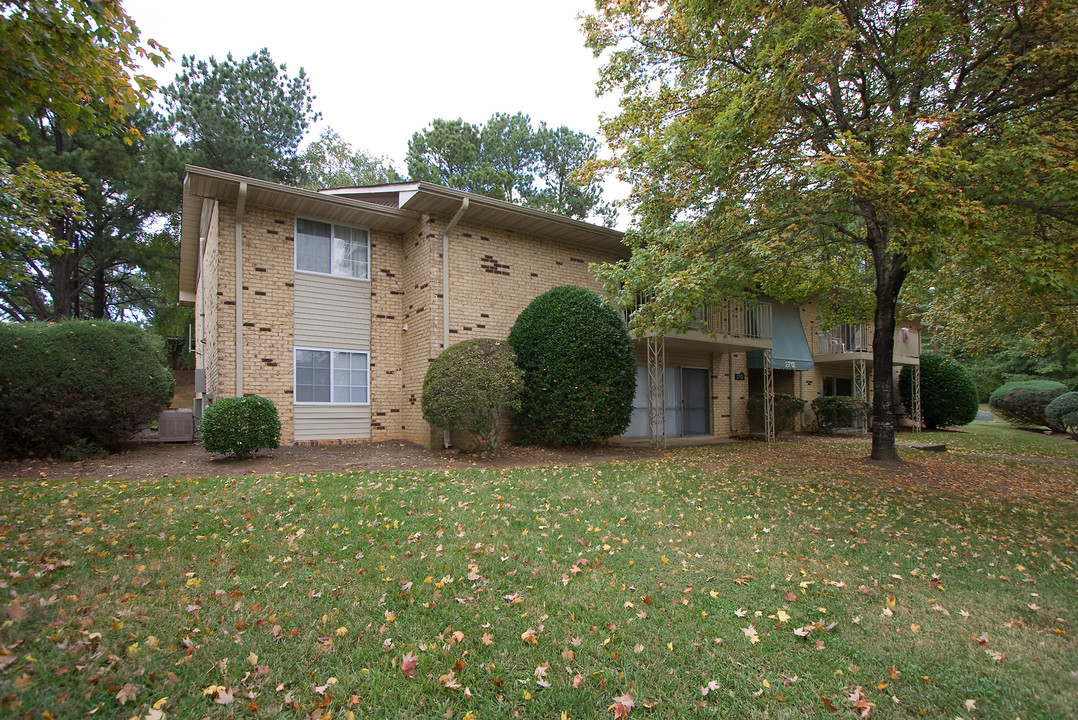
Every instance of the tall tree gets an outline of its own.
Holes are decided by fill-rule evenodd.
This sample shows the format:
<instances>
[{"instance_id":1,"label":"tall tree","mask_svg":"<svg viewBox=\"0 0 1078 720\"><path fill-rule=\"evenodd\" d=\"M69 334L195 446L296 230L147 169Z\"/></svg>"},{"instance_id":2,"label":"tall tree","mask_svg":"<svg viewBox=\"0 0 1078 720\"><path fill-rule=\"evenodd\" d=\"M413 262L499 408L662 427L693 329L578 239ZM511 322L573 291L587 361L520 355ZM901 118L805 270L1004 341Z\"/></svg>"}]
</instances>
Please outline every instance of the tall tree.
<instances>
[{"instance_id":1,"label":"tall tree","mask_svg":"<svg viewBox=\"0 0 1078 720\"><path fill-rule=\"evenodd\" d=\"M315 141L310 142L301 156L302 178L301 186L313 190L327 188L372 185L399 182L403 180L388 158L375 156L354 147L332 128L326 127Z\"/></svg>"},{"instance_id":2,"label":"tall tree","mask_svg":"<svg viewBox=\"0 0 1078 720\"><path fill-rule=\"evenodd\" d=\"M479 127L461 119L447 120L438 118L432 121L429 127L420 132L414 133L410 141L406 158L408 173L412 180L430 182L472 192L483 193L484 189L479 173L482 163L482 147Z\"/></svg>"},{"instance_id":3,"label":"tall tree","mask_svg":"<svg viewBox=\"0 0 1078 720\"><path fill-rule=\"evenodd\" d=\"M0 249L0 256L13 271L0 278L0 313L17 320L57 320L70 317L121 319L128 311L136 315L146 307L150 294L142 268L152 260L144 238L148 221L175 205L175 187L181 168L174 154L165 156L173 162L159 162L153 147L162 139L141 131L134 142L126 127L106 135L87 130L67 131L50 117L42 118L24 140L8 138L0 142L0 150L20 163L78 179L77 196L84 211L79 216L50 212L47 231L11 247ZM154 122L148 113L129 121L130 127L147 129Z\"/></svg>"},{"instance_id":4,"label":"tall tree","mask_svg":"<svg viewBox=\"0 0 1078 720\"><path fill-rule=\"evenodd\" d=\"M432 182L580 219L600 216L609 225L615 218L611 206L602 201L600 183L580 179L579 172L586 164L596 160L599 144L594 138L563 126L553 130L542 122L537 130L528 115L496 113L482 126L460 120L435 119L429 127L413 135L407 154L408 171L412 179Z\"/></svg>"},{"instance_id":5,"label":"tall tree","mask_svg":"<svg viewBox=\"0 0 1078 720\"><path fill-rule=\"evenodd\" d=\"M267 49L263 49L237 62L229 53L224 61L198 61L192 56L182 56L182 72L164 91L164 100L169 124L193 163L211 168L289 184L299 183L303 175L298 148L309 127L321 116L314 111L310 83L302 68L295 77L288 76L286 65L276 65Z\"/></svg>"},{"instance_id":6,"label":"tall tree","mask_svg":"<svg viewBox=\"0 0 1078 720\"><path fill-rule=\"evenodd\" d=\"M616 166L633 185L632 205L638 216L632 261L606 271L607 280L625 280L627 293L652 283L657 303L683 308L642 314L660 325L685 317L699 301L762 289L781 298L830 287L865 272L871 276L874 323L872 458L896 460L891 377L896 305L908 275L929 275L949 255L987 249L979 238L996 230L985 216L1005 204L1016 217L1033 217L1050 209L1009 203L1014 195L1074 198L1078 176L1065 170L1071 154L1052 151L1041 158L1048 172L1025 172L1022 159L1029 139L1048 149L1047 135L1061 134L1063 147L1072 147L1078 103L1078 13L1073 0L1026 3L992 0L972 5L944 0L819 0L808 3L713 3L696 0L605 2L584 22L589 46L606 58L599 89L622 92L621 113L604 123ZM1073 230L1075 205L1062 202L1050 208Z\"/></svg>"},{"instance_id":7,"label":"tall tree","mask_svg":"<svg viewBox=\"0 0 1078 720\"><path fill-rule=\"evenodd\" d=\"M81 132L112 133L122 127L128 143L138 138L137 131L125 121L135 108L145 107L157 84L149 77L137 71L144 62L159 66L169 57L166 50L150 39L143 45L138 28L116 0L19 0L0 4L0 136L30 141L30 134L41 121L68 133ZM58 229L84 217L77 192L81 184L76 176L61 170L44 170L31 161L15 168L5 150L0 147L0 187L5 199L0 205L0 250L4 255L3 277L12 279L24 269L13 266L9 258L12 253L40 259L67 251L66 238Z\"/></svg>"}]
</instances>

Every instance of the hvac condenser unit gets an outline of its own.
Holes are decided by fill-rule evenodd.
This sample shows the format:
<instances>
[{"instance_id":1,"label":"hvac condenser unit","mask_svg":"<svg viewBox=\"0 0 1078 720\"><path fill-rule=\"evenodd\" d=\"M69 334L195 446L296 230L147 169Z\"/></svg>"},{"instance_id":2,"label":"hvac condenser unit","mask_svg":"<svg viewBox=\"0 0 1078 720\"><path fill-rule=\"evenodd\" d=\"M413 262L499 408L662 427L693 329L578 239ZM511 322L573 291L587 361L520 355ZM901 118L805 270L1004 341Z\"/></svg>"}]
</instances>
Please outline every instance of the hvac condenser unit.
<instances>
[{"instance_id":1,"label":"hvac condenser unit","mask_svg":"<svg viewBox=\"0 0 1078 720\"><path fill-rule=\"evenodd\" d=\"M159 415L158 424L158 436L159 442L192 442L194 425L192 409L184 409L162 411Z\"/></svg>"}]
</instances>

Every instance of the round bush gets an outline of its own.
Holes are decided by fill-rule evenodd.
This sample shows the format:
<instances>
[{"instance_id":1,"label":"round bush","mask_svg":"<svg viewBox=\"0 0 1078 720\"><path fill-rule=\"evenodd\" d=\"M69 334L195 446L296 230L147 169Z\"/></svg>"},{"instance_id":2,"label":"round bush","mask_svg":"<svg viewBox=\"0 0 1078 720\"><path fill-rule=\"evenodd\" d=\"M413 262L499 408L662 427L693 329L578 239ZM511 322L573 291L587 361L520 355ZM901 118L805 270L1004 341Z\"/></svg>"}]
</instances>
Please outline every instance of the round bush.
<instances>
[{"instance_id":1,"label":"round bush","mask_svg":"<svg viewBox=\"0 0 1078 720\"><path fill-rule=\"evenodd\" d=\"M868 415L869 406L867 402L848 396L821 396L814 399L811 405L821 431L825 431L837 428L845 428L852 427L857 420L865 420Z\"/></svg>"},{"instance_id":2,"label":"round bush","mask_svg":"<svg viewBox=\"0 0 1078 720\"><path fill-rule=\"evenodd\" d=\"M451 346L431 362L425 377L421 402L423 417L429 423L446 429L463 431L471 434L480 449L496 453L509 411L518 409L522 374L515 364L515 356L507 343L478 337Z\"/></svg>"},{"instance_id":3,"label":"round bush","mask_svg":"<svg viewBox=\"0 0 1078 720\"><path fill-rule=\"evenodd\" d=\"M553 289L536 298L518 317L510 333L509 342L517 356L517 364L524 374L524 386L521 396L521 407L515 418L513 427L520 441L526 443L578 445L605 439L623 432L629 424L635 390L635 361L628 331L619 313L596 293L574 286L562 286Z\"/></svg>"},{"instance_id":4,"label":"round bush","mask_svg":"<svg viewBox=\"0 0 1078 720\"><path fill-rule=\"evenodd\" d=\"M782 393L774 393L775 432L794 431L796 418L803 412L806 401L791 395ZM749 398L747 404L747 414L751 433L764 433L765 419L764 394L756 394Z\"/></svg>"},{"instance_id":5,"label":"round bush","mask_svg":"<svg viewBox=\"0 0 1078 720\"><path fill-rule=\"evenodd\" d=\"M920 358L922 420L927 429L962 426L972 423L978 411L979 399L977 387L970 373L950 356L925 351ZM907 365L903 367L900 374L899 389L902 401L908 411L913 412L913 368Z\"/></svg>"},{"instance_id":6,"label":"round bush","mask_svg":"<svg viewBox=\"0 0 1078 720\"><path fill-rule=\"evenodd\" d=\"M1072 391L1059 395L1048 404L1045 409L1045 417L1046 423L1051 429L1062 432L1067 432L1073 437L1078 438L1078 392Z\"/></svg>"},{"instance_id":7,"label":"round bush","mask_svg":"<svg viewBox=\"0 0 1078 720\"><path fill-rule=\"evenodd\" d=\"M280 439L281 427L276 407L273 402L264 397L252 395L238 398L222 398L206 407L199 425L199 432L206 452L221 454L233 453L238 459L244 459L262 448L278 448Z\"/></svg>"},{"instance_id":8,"label":"round bush","mask_svg":"<svg viewBox=\"0 0 1078 720\"><path fill-rule=\"evenodd\" d=\"M71 320L55 323L0 324L0 456L14 457L87 454L115 447L152 422L170 404L175 380L164 364L162 340L135 325L100 321Z\"/></svg>"},{"instance_id":9,"label":"round bush","mask_svg":"<svg viewBox=\"0 0 1078 720\"><path fill-rule=\"evenodd\" d=\"M1061 383L1041 380L1027 380L1005 383L990 394L989 403L994 413L1013 424L1032 426L1046 426L1045 410L1049 403L1057 397L1067 392L1068 388Z\"/></svg>"}]
</instances>

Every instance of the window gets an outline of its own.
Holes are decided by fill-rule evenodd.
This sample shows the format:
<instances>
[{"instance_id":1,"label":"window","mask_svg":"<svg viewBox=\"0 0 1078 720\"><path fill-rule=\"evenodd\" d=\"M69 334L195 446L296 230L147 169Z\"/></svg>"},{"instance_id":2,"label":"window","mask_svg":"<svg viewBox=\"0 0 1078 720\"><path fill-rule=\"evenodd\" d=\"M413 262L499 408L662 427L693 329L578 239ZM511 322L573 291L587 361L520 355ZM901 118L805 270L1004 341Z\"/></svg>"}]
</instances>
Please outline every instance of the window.
<instances>
[{"instance_id":1,"label":"window","mask_svg":"<svg viewBox=\"0 0 1078 720\"><path fill-rule=\"evenodd\" d=\"M369 400L369 353L362 352L295 348L295 403L367 404Z\"/></svg>"},{"instance_id":2,"label":"window","mask_svg":"<svg viewBox=\"0 0 1078 720\"><path fill-rule=\"evenodd\" d=\"M826 396L852 396L852 380L848 378L824 377L823 388L823 394Z\"/></svg>"},{"instance_id":3,"label":"window","mask_svg":"<svg viewBox=\"0 0 1078 720\"><path fill-rule=\"evenodd\" d=\"M295 270L369 280L369 234L366 230L301 218L297 218L295 238Z\"/></svg>"}]
</instances>

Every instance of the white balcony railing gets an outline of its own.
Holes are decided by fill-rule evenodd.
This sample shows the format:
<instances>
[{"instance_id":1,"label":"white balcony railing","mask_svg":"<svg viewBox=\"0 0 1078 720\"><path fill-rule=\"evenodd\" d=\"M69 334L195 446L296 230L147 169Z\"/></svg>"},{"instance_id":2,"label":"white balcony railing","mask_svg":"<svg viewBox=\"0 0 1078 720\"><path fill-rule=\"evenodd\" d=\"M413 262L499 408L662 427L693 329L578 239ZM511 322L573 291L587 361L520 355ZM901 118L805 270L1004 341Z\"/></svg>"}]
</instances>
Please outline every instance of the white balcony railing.
<instances>
[{"instance_id":1,"label":"white balcony railing","mask_svg":"<svg viewBox=\"0 0 1078 720\"><path fill-rule=\"evenodd\" d=\"M873 328L868 325L859 324L855 325L842 325L826 331L818 332L818 354L838 354L864 352L872 352Z\"/></svg>"},{"instance_id":2,"label":"white balcony railing","mask_svg":"<svg viewBox=\"0 0 1078 720\"><path fill-rule=\"evenodd\" d=\"M720 336L766 340L772 338L772 307L770 303L764 302L750 303L728 300L720 304L697 307L693 312L694 322L690 330ZM636 308L624 310L627 324ZM647 300L641 296L637 301L637 309Z\"/></svg>"},{"instance_id":3,"label":"white balcony railing","mask_svg":"<svg viewBox=\"0 0 1078 720\"><path fill-rule=\"evenodd\" d=\"M862 324L842 325L835 328L817 333L817 354L830 355L853 353L871 353L874 333L872 325ZM920 357L920 334L916 328L900 327L895 330L894 349L895 355L913 357Z\"/></svg>"}]
</instances>

